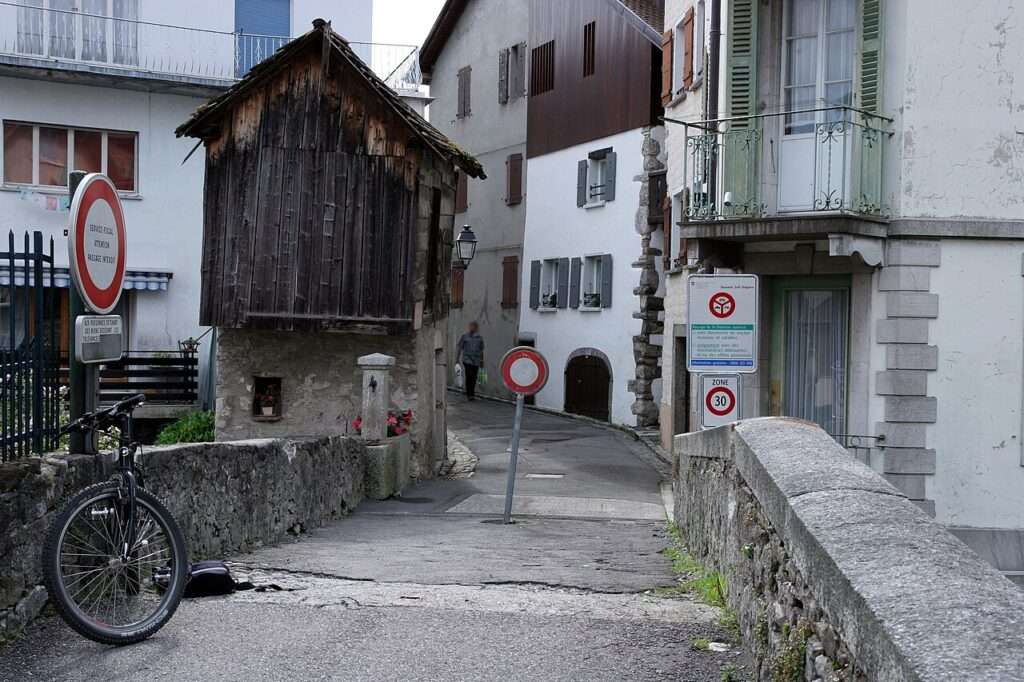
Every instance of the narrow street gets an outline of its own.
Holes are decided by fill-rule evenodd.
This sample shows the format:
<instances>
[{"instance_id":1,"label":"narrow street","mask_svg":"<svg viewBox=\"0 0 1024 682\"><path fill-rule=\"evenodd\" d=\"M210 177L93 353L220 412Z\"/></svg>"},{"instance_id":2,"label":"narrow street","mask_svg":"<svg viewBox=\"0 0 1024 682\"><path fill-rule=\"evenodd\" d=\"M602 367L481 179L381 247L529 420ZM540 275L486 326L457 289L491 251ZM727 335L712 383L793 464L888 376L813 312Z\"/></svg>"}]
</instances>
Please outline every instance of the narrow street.
<instances>
[{"instance_id":1,"label":"narrow street","mask_svg":"<svg viewBox=\"0 0 1024 682\"><path fill-rule=\"evenodd\" d=\"M76 636L54 617L45 617L0 656L2 680L282 679L395 680L458 679L719 680L721 665L738 661L738 654L693 650L696 638L723 639L715 609L684 599L663 599L653 591L674 582L668 560L660 553L667 541L654 457L623 433L528 411L519 470L517 508L529 513L509 527L493 521L500 516L512 407L485 401L469 403L454 395L449 425L459 440L480 459L472 477L431 482L409 489L404 497L380 503L365 502L350 518L303 536L300 541L234 557L236 571L260 588L224 597L185 600L171 623L152 640L122 649L103 647Z\"/></svg>"}]
</instances>

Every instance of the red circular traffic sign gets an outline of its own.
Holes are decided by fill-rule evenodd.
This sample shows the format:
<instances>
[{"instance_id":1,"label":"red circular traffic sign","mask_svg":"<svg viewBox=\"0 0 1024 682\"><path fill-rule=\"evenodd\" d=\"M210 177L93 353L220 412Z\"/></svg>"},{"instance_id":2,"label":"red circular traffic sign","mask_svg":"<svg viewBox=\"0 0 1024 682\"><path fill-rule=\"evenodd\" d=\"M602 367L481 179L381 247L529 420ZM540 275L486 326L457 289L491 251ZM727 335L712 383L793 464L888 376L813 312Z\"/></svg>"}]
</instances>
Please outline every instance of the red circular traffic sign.
<instances>
[{"instance_id":1,"label":"red circular traffic sign","mask_svg":"<svg viewBox=\"0 0 1024 682\"><path fill-rule=\"evenodd\" d=\"M501 371L503 380L507 388L516 394L529 395L537 393L543 388L549 378L549 369L548 364L543 355L534 348L525 346L519 346L508 351L503 358L501 364Z\"/></svg>"},{"instance_id":2,"label":"red circular traffic sign","mask_svg":"<svg viewBox=\"0 0 1024 682\"><path fill-rule=\"evenodd\" d=\"M705 401L707 409L714 415L718 417L722 417L732 412L736 406L736 397L732 390L724 386L717 386L707 393Z\"/></svg>"},{"instance_id":3,"label":"red circular traffic sign","mask_svg":"<svg viewBox=\"0 0 1024 682\"><path fill-rule=\"evenodd\" d=\"M121 295L126 269L126 235L123 211L115 186L104 174L91 173L81 181L71 204L68 242L70 271L76 287L87 306L97 314L108 314L116 307Z\"/></svg>"},{"instance_id":4,"label":"red circular traffic sign","mask_svg":"<svg viewBox=\"0 0 1024 682\"><path fill-rule=\"evenodd\" d=\"M726 318L732 315L736 308L736 303L734 297L729 293L720 291L711 296L709 300L709 310L713 316L722 319Z\"/></svg>"}]
</instances>

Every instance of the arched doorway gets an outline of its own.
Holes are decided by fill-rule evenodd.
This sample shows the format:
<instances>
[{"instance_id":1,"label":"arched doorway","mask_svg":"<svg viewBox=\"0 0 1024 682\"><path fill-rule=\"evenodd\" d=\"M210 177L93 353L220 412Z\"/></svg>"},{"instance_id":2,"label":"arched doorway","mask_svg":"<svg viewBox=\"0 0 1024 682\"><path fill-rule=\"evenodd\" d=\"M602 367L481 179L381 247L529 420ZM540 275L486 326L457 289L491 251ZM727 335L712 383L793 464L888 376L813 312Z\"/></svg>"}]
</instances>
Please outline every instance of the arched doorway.
<instances>
[{"instance_id":1,"label":"arched doorway","mask_svg":"<svg viewBox=\"0 0 1024 682\"><path fill-rule=\"evenodd\" d=\"M605 355L599 351L587 348L576 351L571 354L565 370L565 412L576 414L604 421L610 421L611 374L610 366Z\"/></svg>"}]
</instances>

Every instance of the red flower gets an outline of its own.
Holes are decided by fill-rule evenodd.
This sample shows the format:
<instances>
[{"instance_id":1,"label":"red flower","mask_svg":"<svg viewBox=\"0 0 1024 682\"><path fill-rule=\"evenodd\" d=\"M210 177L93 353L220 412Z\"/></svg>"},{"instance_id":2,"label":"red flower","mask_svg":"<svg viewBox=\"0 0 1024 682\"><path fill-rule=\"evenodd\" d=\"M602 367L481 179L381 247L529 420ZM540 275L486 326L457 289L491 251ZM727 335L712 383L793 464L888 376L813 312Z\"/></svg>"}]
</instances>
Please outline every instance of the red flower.
<instances>
[{"instance_id":1,"label":"red flower","mask_svg":"<svg viewBox=\"0 0 1024 682\"><path fill-rule=\"evenodd\" d=\"M353 429L357 431L361 431L362 423L362 419L361 417L357 417L352 423Z\"/></svg>"}]
</instances>

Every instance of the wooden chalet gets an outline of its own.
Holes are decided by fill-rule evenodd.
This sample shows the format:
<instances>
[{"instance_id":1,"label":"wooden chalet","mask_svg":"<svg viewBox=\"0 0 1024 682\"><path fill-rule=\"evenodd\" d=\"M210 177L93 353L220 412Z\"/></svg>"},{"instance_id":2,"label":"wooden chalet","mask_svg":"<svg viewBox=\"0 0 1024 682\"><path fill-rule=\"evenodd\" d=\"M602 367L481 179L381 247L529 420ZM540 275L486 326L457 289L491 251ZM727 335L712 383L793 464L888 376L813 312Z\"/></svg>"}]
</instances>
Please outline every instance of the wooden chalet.
<instances>
[{"instance_id":1,"label":"wooden chalet","mask_svg":"<svg viewBox=\"0 0 1024 682\"><path fill-rule=\"evenodd\" d=\"M485 177L480 164L453 144L401 100L324 20L315 20L312 30L285 45L231 88L198 109L176 134L199 138L206 150L206 166L200 322L218 328L218 438L345 432L358 409L359 393L354 358L371 351L394 355L409 376L393 380L403 409L419 409L420 441L435 409L435 352L447 343L446 324L457 168L472 177ZM275 412L268 415L259 403L276 402ZM312 376L323 390L308 389Z\"/></svg>"}]
</instances>

